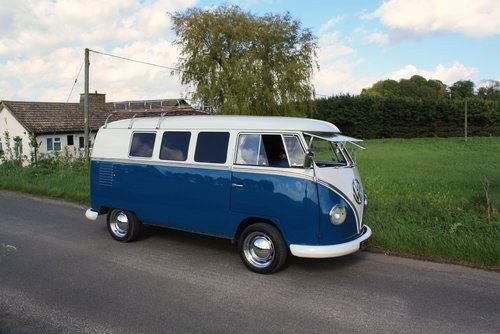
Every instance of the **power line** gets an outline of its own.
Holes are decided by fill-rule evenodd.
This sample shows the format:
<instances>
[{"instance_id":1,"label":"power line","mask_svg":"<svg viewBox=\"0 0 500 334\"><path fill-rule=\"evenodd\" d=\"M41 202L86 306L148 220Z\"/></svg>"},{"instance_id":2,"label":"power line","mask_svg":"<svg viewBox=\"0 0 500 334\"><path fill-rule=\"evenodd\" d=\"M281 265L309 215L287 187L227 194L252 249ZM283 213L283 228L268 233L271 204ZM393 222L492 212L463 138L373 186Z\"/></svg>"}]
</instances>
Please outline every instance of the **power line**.
<instances>
[{"instance_id":1,"label":"power line","mask_svg":"<svg viewBox=\"0 0 500 334\"><path fill-rule=\"evenodd\" d=\"M106 53L93 50L89 50L89 51L94 53L103 55L120 59L137 63L156 67L167 69L172 71L173 72L187 72L177 68L175 68L157 64L152 63L133 59L129 58Z\"/></svg>"},{"instance_id":2,"label":"power line","mask_svg":"<svg viewBox=\"0 0 500 334\"><path fill-rule=\"evenodd\" d=\"M71 96L76 84L82 69L84 64L84 62L82 62L82 64L79 70L72 87L67 99L66 102L68 102Z\"/></svg>"}]
</instances>

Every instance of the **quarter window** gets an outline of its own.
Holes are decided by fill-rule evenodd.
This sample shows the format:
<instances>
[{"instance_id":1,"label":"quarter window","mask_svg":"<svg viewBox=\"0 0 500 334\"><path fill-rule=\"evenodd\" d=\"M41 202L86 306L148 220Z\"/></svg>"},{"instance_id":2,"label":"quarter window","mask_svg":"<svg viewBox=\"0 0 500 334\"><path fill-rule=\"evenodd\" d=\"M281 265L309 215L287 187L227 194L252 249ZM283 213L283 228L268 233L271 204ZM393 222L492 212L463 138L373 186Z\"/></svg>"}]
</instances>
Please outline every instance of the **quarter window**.
<instances>
[{"instance_id":1,"label":"quarter window","mask_svg":"<svg viewBox=\"0 0 500 334\"><path fill-rule=\"evenodd\" d=\"M152 157L153 150L156 136L156 133L134 133L132 139L129 155L136 157Z\"/></svg>"},{"instance_id":2,"label":"quarter window","mask_svg":"<svg viewBox=\"0 0 500 334\"><path fill-rule=\"evenodd\" d=\"M165 160L182 161L186 161L188 152L189 145L191 134L190 132L166 132L163 134L160 155L160 159Z\"/></svg>"},{"instance_id":3,"label":"quarter window","mask_svg":"<svg viewBox=\"0 0 500 334\"><path fill-rule=\"evenodd\" d=\"M305 152L304 151L297 136L284 135L285 146L287 151L288 158L291 166L294 167L303 167L304 165Z\"/></svg>"},{"instance_id":4,"label":"quarter window","mask_svg":"<svg viewBox=\"0 0 500 334\"><path fill-rule=\"evenodd\" d=\"M229 132L200 132L198 136L195 153L195 162L217 163L224 164L227 159L227 154L229 138Z\"/></svg>"}]
</instances>

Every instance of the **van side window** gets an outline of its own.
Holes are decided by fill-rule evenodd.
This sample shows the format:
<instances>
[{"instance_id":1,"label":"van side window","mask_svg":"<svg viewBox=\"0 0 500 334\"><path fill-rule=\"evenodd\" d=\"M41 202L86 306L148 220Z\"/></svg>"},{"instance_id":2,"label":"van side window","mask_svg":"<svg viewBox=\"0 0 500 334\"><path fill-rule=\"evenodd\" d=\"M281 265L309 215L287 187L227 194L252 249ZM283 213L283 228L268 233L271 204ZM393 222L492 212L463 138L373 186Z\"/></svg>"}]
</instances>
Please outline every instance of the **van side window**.
<instances>
[{"instance_id":1,"label":"van side window","mask_svg":"<svg viewBox=\"0 0 500 334\"><path fill-rule=\"evenodd\" d=\"M269 166L274 167L290 167L287 157L286 152L281 135L262 135L262 140L267 154L267 158L269 162Z\"/></svg>"},{"instance_id":2,"label":"van side window","mask_svg":"<svg viewBox=\"0 0 500 334\"><path fill-rule=\"evenodd\" d=\"M130 149L129 155L136 157L152 157L153 150L156 136L156 133L143 133L137 132L133 134Z\"/></svg>"},{"instance_id":3,"label":"van side window","mask_svg":"<svg viewBox=\"0 0 500 334\"><path fill-rule=\"evenodd\" d=\"M251 165L256 165L267 166L269 165L265 148L263 144L261 135L257 134L242 134L239 138L238 149L236 161L236 164Z\"/></svg>"},{"instance_id":4,"label":"van side window","mask_svg":"<svg viewBox=\"0 0 500 334\"><path fill-rule=\"evenodd\" d=\"M165 160L182 161L186 161L188 152L189 145L191 134L190 132L164 132L163 134L161 147L160 152L160 159Z\"/></svg>"},{"instance_id":5,"label":"van side window","mask_svg":"<svg viewBox=\"0 0 500 334\"><path fill-rule=\"evenodd\" d=\"M239 138L236 160L236 164L277 167L299 167L303 166L304 156L304 151L297 136L289 135L284 136L277 134L242 134Z\"/></svg>"},{"instance_id":6,"label":"van side window","mask_svg":"<svg viewBox=\"0 0 500 334\"><path fill-rule=\"evenodd\" d=\"M226 162L227 156L229 137L229 132L199 132L196 147L194 160L197 162L218 163L223 164Z\"/></svg>"}]
</instances>

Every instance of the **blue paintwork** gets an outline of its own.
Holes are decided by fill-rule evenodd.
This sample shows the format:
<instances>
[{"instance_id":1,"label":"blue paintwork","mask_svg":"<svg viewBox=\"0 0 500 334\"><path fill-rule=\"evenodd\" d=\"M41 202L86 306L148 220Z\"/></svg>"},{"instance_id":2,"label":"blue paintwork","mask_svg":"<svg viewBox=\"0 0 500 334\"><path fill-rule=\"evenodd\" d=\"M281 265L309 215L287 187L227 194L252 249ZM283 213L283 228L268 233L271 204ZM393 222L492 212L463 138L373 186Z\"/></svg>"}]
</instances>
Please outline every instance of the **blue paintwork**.
<instances>
[{"instance_id":1,"label":"blue paintwork","mask_svg":"<svg viewBox=\"0 0 500 334\"><path fill-rule=\"evenodd\" d=\"M318 210L316 184L312 181L290 176L251 173L246 172L233 172L233 183L242 184L243 188L234 188L231 200L232 211L242 213L247 216L265 217L273 222L280 229L285 240L288 244L292 243L317 244L318 230Z\"/></svg>"},{"instance_id":2,"label":"blue paintwork","mask_svg":"<svg viewBox=\"0 0 500 334\"><path fill-rule=\"evenodd\" d=\"M320 240L319 244L325 245L334 244L350 241L356 238L358 235L354 210L341 196L325 186L321 184L318 184L318 190L320 214L319 228L320 230ZM338 227L330 223L329 214L330 211L333 206L338 203L342 204L346 207L347 211L346 221Z\"/></svg>"},{"instance_id":3,"label":"blue paintwork","mask_svg":"<svg viewBox=\"0 0 500 334\"><path fill-rule=\"evenodd\" d=\"M96 211L103 207L124 209L134 212L143 223L169 227L228 238L234 238L239 224L244 220L252 217L269 220L279 228L287 244L299 244L320 245L335 244L351 240L357 235L356 221L352 209L340 196L329 189L310 180L299 177L218 169L183 167L135 163L125 163L98 161L93 160L91 170L91 206ZM337 203L344 203L348 209L347 221L339 227L333 226L329 221L328 212ZM232 187L234 183L243 187Z\"/></svg>"}]
</instances>

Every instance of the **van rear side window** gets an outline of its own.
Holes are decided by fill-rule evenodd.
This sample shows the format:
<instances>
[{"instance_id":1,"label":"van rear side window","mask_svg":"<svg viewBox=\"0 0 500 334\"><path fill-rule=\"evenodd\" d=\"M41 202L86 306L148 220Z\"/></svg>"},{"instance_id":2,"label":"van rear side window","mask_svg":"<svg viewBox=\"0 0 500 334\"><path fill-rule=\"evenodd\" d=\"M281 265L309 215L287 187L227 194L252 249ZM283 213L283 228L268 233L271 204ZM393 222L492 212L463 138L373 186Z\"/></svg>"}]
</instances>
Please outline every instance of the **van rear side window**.
<instances>
[{"instance_id":1,"label":"van rear side window","mask_svg":"<svg viewBox=\"0 0 500 334\"><path fill-rule=\"evenodd\" d=\"M190 132L166 132L163 134L160 155L160 159L165 160L182 161L186 161L187 157L191 134Z\"/></svg>"},{"instance_id":2,"label":"van rear side window","mask_svg":"<svg viewBox=\"0 0 500 334\"><path fill-rule=\"evenodd\" d=\"M196 147L194 160L197 162L216 163L224 164L226 162L229 138L229 132L199 132Z\"/></svg>"},{"instance_id":3,"label":"van rear side window","mask_svg":"<svg viewBox=\"0 0 500 334\"><path fill-rule=\"evenodd\" d=\"M156 133L146 133L134 132L132 138L132 140L130 148L129 155L135 157L152 157L153 150L156 136Z\"/></svg>"}]
</instances>

